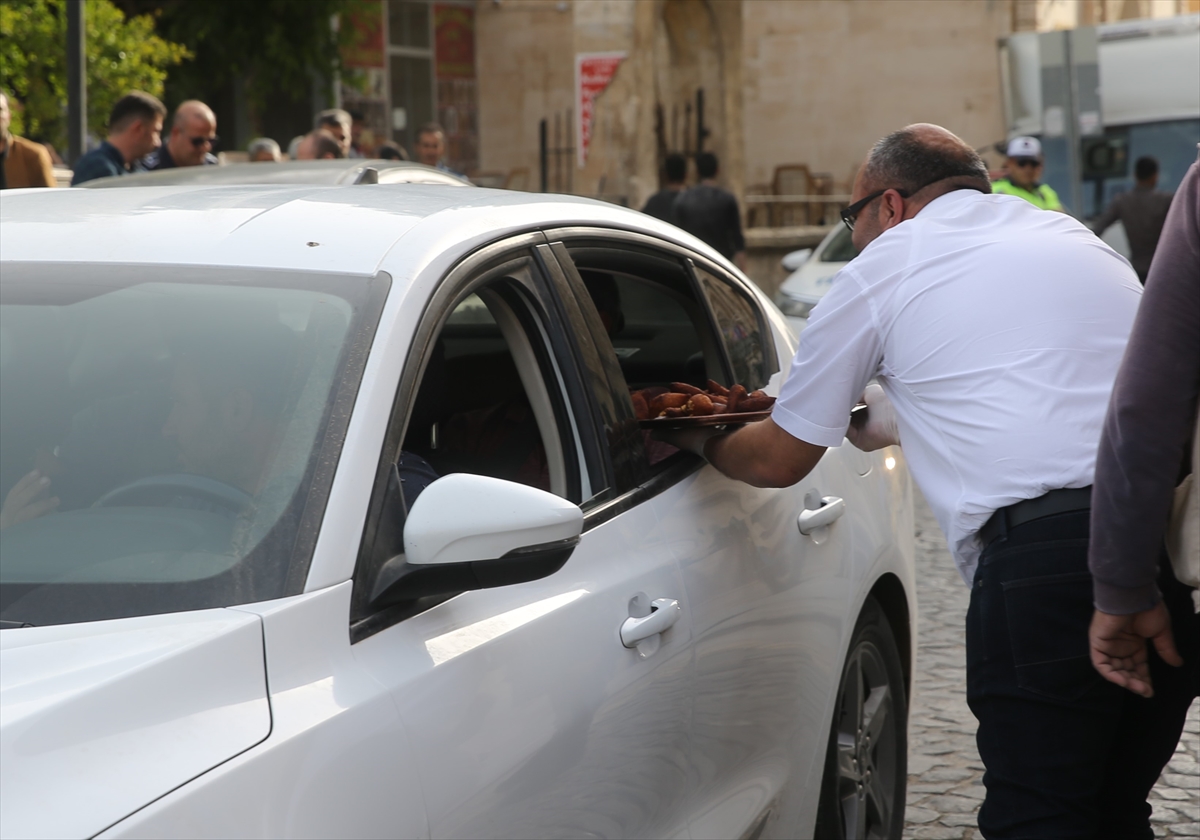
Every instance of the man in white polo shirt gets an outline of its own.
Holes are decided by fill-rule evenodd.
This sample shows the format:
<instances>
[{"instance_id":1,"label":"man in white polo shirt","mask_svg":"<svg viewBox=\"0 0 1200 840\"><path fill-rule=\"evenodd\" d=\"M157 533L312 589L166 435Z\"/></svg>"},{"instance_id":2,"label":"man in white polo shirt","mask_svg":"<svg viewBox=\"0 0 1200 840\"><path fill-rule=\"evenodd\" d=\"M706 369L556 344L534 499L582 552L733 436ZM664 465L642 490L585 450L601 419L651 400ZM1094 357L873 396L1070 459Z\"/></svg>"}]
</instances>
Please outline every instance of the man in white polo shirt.
<instances>
[{"instance_id":1,"label":"man in white polo shirt","mask_svg":"<svg viewBox=\"0 0 1200 840\"><path fill-rule=\"evenodd\" d=\"M703 454L723 473L758 486L790 486L807 475L827 448L841 445L844 436L865 450L901 443L912 472L946 535L956 562L973 595L967 619L968 700L980 723L977 739L986 769L987 796L978 821L985 837L1151 837L1146 796L1160 767L1131 773L1131 765L1157 761L1142 742L1146 720L1166 713L1156 699L1138 698L1101 679L1089 662L1087 630L1093 609L1087 562L1088 510L1097 446L1106 406L1142 290L1129 264L1068 215L1043 212L1020 198L991 194L985 165L968 145L944 128L917 124L883 138L870 152L843 217L861 254L838 274L829 293L813 311L771 419L720 437L698 430L675 434L670 442ZM866 389L867 422L848 428L849 412Z\"/></svg>"}]
</instances>

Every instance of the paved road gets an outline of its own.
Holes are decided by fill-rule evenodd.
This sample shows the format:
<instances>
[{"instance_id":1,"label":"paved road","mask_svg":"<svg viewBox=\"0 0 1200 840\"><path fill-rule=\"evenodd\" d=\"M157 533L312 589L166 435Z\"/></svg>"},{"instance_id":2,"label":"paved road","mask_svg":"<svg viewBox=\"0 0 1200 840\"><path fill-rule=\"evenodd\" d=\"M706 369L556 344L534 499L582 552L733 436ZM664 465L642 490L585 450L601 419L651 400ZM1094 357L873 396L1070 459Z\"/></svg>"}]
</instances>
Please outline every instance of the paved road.
<instances>
[{"instance_id":1,"label":"paved road","mask_svg":"<svg viewBox=\"0 0 1200 840\"><path fill-rule=\"evenodd\" d=\"M950 558L944 538L924 500L916 493L916 558L919 610L917 671L910 714L910 745L906 837L936 840L968 840L981 837L976 826L976 814L983 795L981 764L974 741L976 721L966 705L964 626L969 595ZM1192 706L1182 741L1151 796L1156 836L1200 838L1200 701Z\"/></svg>"}]
</instances>

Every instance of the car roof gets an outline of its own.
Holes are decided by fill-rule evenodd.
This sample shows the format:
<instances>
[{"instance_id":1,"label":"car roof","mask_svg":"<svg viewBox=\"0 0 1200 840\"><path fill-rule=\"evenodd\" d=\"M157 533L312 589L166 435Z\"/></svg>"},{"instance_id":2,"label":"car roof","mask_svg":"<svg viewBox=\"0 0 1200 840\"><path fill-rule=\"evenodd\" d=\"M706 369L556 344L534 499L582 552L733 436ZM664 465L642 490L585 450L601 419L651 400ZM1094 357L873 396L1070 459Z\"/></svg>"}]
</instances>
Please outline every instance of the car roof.
<instances>
[{"instance_id":1,"label":"car roof","mask_svg":"<svg viewBox=\"0 0 1200 840\"><path fill-rule=\"evenodd\" d=\"M393 247L408 248L406 259L413 265L524 231L578 225L610 227L653 234L708 255L714 262L729 265L716 251L682 231L645 214L596 200L565 195L413 184L341 186L185 186L104 190L45 189L9 190L0 204L0 261L9 262L138 264L241 267L374 275Z\"/></svg>"},{"instance_id":2,"label":"car roof","mask_svg":"<svg viewBox=\"0 0 1200 840\"><path fill-rule=\"evenodd\" d=\"M276 163L234 163L217 166L188 166L98 179L79 185L87 189L127 188L137 186L280 184L305 184L322 185L351 184L367 168L376 169L381 182L441 184L470 187L470 183L453 174L417 162L355 159L329 159L308 161L284 161Z\"/></svg>"}]
</instances>

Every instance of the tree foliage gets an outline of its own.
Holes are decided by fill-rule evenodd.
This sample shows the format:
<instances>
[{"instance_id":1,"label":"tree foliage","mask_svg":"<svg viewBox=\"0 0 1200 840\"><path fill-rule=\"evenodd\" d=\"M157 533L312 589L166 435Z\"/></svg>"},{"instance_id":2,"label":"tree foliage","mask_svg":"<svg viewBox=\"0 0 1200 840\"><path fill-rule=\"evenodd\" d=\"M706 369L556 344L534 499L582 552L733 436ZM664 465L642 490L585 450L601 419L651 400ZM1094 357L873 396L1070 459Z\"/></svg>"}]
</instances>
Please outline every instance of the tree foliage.
<instances>
[{"instance_id":1,"label":"tree foliage","mask_svg":"<svg viewBox=\"0 0 1200 840\"><path fill-rule=\"evenodd\" d=\"M49 0L3 0L0 4L0 82L22 106L13 112L13 131L66 148L67 67L65 46L67 28L66 3ZM109 0L85 0L87 107L89 131L102 135L114 103L131 90L141 90L161 97L169 68L192 56L187 48L155 34L155 20L145 15L127 16Z\"/></svg>"},{"instance_id":2,"label":"tree foliage","mask_svg":"<svg viewBox=\"0 0 1200 840\"><path fill-rule=\"evenodd\" d=\"M347 0L259 0L252 2L199 2L195 0L116 0L130 14L153 13L160 36L183 44L194 54L192 59L171 70L169 87L175 99L210 96L234 83L243 84L251 106L260 107L273 97L309 98L314 82L328 84L340 64L340 37L333 21L349 7Z\"/></svg>"}]
</instances>

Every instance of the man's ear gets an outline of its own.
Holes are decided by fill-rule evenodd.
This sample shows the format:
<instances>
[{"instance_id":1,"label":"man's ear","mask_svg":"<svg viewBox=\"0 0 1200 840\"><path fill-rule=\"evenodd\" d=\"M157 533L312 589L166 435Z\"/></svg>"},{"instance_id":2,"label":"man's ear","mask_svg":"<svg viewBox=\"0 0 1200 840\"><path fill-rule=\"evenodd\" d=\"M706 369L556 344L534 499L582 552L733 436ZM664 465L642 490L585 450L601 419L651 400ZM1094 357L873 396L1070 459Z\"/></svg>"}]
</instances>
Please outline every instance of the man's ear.
<instances>
[{"instance_id":1,"label":"man's ear","mask_svg":"<svg viewBox=\"0 0 1200 840\"><path fill-rule=\"evenodd\" d=\"M905 207L903 198L894 190L890 190L881 195L879 215L880 213L881 230L887 230L897 225L904 220Z\"/></svg>"}]
</instances>

